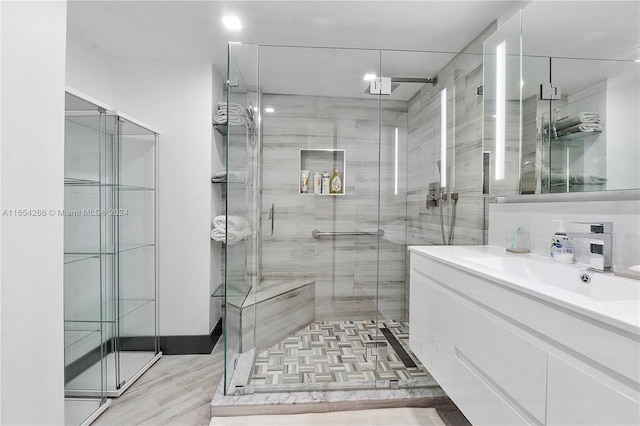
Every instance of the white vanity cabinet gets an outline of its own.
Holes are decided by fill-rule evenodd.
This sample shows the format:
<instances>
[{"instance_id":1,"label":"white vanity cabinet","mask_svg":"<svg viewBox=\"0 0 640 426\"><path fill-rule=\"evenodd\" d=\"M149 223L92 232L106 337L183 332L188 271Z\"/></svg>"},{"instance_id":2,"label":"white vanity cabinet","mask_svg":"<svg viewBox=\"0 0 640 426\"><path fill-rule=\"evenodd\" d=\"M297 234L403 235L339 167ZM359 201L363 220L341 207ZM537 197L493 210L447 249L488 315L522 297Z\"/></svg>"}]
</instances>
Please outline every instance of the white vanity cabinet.
<instances>
[{"instance_id":1,"label":"white vanity cabinet","mask_svg":"<svg viewBox=\"0 0 640 426\"><path fill-rule=\"evenodd\" d=\"M411 251L410 347L454 402L474 425L552 424L557 425L589 424L594 425L639 425L640 421L638 366L639 336L616 328L531 295L450 262Z\"/></svg>"},{"instance_id":2,"label":"white vanity cabinet","mask_svg":"<svg viewBox=\"0 0 640 426\"><path fill-rule=\"evenodd\" d=\"M548 424L553 425L585 424L600 425L638 425L639 409L638 403L631 398L576 367L550 354L548 358L548 387L547 414Z\"/></svg>"},{"instance_id":3,"label":"white vanity cabinet","mask_svg":"<svg viewBox=\"0 0 640 426\"><path fill-rule=\"evenodd\" d=\"M452 384L454 363L453 354L453 323L454 299L444 291L434 286L424 274L415 274L415 284L412 288L410 311L410 324L424 324L424 327L411 328L411 349L433 375L437 375L439 384L444 388ZM425 269L430 262L423 258L415 260Z\"/></svg>"}]
</instances>

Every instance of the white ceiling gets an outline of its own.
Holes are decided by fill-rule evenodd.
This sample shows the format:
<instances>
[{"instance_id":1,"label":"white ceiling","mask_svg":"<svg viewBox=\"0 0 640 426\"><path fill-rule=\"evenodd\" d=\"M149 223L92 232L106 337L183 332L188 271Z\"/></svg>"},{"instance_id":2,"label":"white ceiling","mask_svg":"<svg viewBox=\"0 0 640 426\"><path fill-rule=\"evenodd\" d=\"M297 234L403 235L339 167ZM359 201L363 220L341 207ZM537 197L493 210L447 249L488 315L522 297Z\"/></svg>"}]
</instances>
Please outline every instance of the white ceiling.
<instances>
[{"instance_id":1,"label":"white ceiling","mask_svg":"<svg viewBox=\"0 0 640 426\"><path fill-rule=\"evenodd\" d=\"M505 25L519 32L521 24L525 34L523 45L525 54L633 60L639 58L640 32L639 1L475 1L197 1L82 1L70 0L68 4L69 37L77 37L110 57L212 63L221 77L226 76L227 42L260 43L260 86L265 93L293 93L332 96L367 97L364 93L367 83L362 80L364 73L371 72L393 77L433 77L458 52L494 20L504 22L527 4L522 22L515 20ZM245 55L237 55L249 84L255 84L255 48L244 46L233 48ZM409 100L421 85L404 83L392 94L391 99ZM230 31L223 27L221 17L227 14L237 15L245 25L241 31ZM267 45L343 48L339 49L294 49ZM573 77L567 80L577 83L582 72L573 70Z\"/></svg>"},{"instance_id":2,"label":"white ceiling","mask_svg":"<svg viewBox=\"0 0 640 426\"><path fill-rule=\"evenodd\" d=\"M395 1L69 1L68 6L68 23L70 36L81 38L110 57L212 63L221 77L226 75L227 43L231 41L264 45L306 46L417 51L458 52L494 20L508 18L527 1ZM293 56L293 50L261 48L261 87L265 93L296 93L344 96L362 96L367 84L361 80L365 72L382 72L399 77L433 77L454 55L448 54L384 53L382 58L375 51L297 50ZM221 16L234 13L242 20L244 29L231 32L222 26ZM397 99L409 99L421 85L404 83L392 96Z\"/></svg>"}]
</instances>

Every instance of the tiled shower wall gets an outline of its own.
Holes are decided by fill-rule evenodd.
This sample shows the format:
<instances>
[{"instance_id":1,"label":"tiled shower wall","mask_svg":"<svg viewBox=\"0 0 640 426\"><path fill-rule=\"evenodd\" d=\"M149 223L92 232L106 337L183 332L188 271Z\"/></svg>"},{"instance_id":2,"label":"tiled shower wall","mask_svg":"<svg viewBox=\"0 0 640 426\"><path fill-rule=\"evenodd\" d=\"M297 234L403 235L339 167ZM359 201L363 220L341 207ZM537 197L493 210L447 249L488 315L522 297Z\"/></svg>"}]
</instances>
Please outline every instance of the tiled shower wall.
<instances>
[{"instance_id":1,"label":"tiled shower wall","mask_svg":"<svg viewBox=\"0 0 640 426\"><path fill-rule=\"evenodd\" d=\"M416 96L409 101L408 164L407 204L407 245L442 245L439 208L426 208L426 199L430 182L440 182L440 177L436 163L440 158L440 93L446 86L448 94L448 111L453 111L453 118L448 118L447 190L459 193L453 244L484 244L487 227L485 199L482 194L482 96L477 95L477 87L483 85L483 68L482 41L495 30L495 25L491 25L464 49L438 73L437 85L426 84ZM448 231L448 209L444 208L444 228ZM408 313L409 292L407 287L406 293L406 308Z\"/></svg>"},{"instance_id":2,"label":"tiled shower wall","mask_svg":"<svg viewBox=\"0 0 640 426\"><path fill-rule=\"evenodd\" d=\"M385 318L404 319L405 280L406 168L407 101L383 101L381 112L378 98L366 99L263 94L263 104L274 107L275 113L263 115L262 278L297 279L305 277L315 278L315 320L374 319L378 309ZM344 178L345 194L337 196L317 196L299 193L300 149L345 149L346 172ZM315 239L310 234L315 229L324 232L376 231L384 228L385 236L379 239L374 236L349 236ZM398 194L395 193L394 168L394 135L397 127L399 135L399 159ZM266 223L270 204L275 206L274 235L268 236ZM330 171L331 162L322 171Z\"/></svg>"}]
</instances>

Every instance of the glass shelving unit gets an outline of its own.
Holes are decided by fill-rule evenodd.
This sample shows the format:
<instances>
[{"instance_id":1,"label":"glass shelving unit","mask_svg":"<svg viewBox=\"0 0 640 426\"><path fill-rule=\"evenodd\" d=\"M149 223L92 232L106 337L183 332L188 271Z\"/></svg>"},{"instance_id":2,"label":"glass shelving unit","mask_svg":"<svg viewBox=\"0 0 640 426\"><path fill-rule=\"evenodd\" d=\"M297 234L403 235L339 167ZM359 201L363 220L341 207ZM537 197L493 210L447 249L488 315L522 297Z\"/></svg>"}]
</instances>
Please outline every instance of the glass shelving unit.
<instances>
[{"instance_id":1,"label":"glass shelving unit","mask_svg":"<svg viewBox=\"0 0 640 426\"><path fill-rule=\"evenodd\" d=\"M92 111L67 111L65 147L65 205L63 213L65 220L65 395L75 403L81 399L96 399L107 402L106 397L118 397L161 356L158 332L157 247L157 160L158 132L118 112L94 107ZM81 99L68 92L67 97L72 105L78 105Z\"/></svg>"}]
</instances>

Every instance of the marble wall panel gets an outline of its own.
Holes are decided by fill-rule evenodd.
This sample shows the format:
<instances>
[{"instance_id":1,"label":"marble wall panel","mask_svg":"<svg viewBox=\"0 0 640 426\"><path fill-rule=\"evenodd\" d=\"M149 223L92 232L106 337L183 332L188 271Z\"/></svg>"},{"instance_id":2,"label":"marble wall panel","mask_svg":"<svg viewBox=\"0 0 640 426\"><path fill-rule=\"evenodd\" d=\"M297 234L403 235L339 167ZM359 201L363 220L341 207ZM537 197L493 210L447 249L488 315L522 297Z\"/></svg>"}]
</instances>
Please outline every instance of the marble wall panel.
<instances>
[{"instance_id":1,"label":"marble wall panel","mask_svg":"<svg viewBox=\"0 0 640 426\"><path fill-rule=\"evenodd\" d=\"M417 95L409 101L408 128L407 231L407 245L419 245L442 244L439 209L435 208L427 209L425 204L429 183L441 181L436 162L440 157L440 92L445 87L455 95L449 95L455 102L455 127L447 129L450 140L454 133L455 147L451 144L447 154L448 184L448 191L459 193L456 224L454 235L454 244L482 244L486 228L484 199L482 195L482 97L477 95L476 88L482 84L482 41L496 29L493 25L484 31L438 73L438 85L425 85ZM408 313L409 291L405 291L405 309ZM445 218L445 226L448 230L449 219Z\"/></svg>"},{"instance_id":2,"label":"marble wall panel","mask_svg":"<svg viewBox=\"0 0 640 426\"><path fill-rule=\"evenodd\" d=\"M303 275L315 278L316 319L374 318L379 271L385 287L384 296L385 311L403 316L404 312L398 307L404 304L404 278L406 207L406 172L399 176L399 194L395 196L394 159L390 156L395 148L395 127L402 135L402 151L406 156L407 102L383 101L382 132L379 132L379 100L275 95L264 95L263 104L275 107L275 114L263 116L263 194L262 271L265 278L270 276ZM299 149L328 149L345 149L346 171L344 178L345 194L340 196L319 196L298 194ZM312 239L312 229L329 232L375 231L379 228L386 228L389 223L394 242L379 243L376 236L347 237ZM268 236L264 224L270 203L275 204L275 233ZM379 209L379 191L383 189L383 207Z\"/></svg>"}]
</instances>

